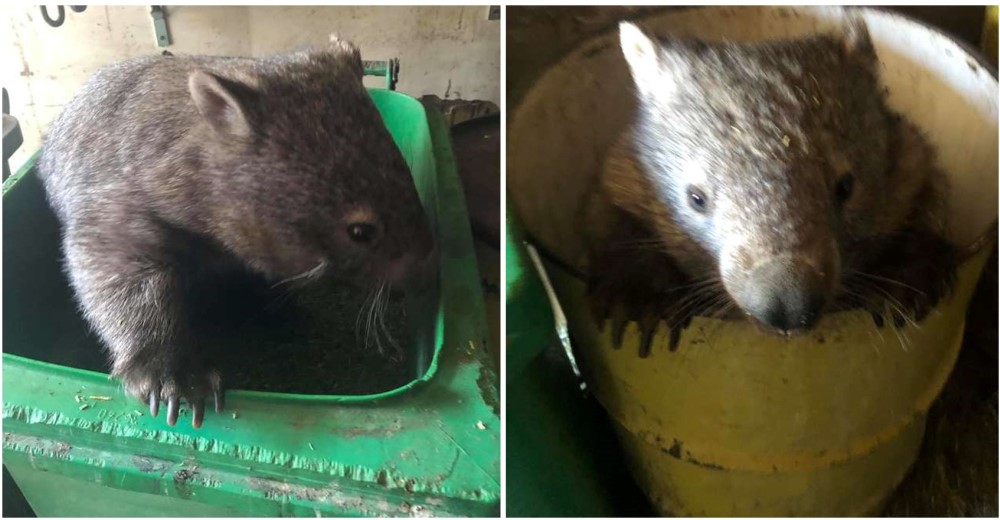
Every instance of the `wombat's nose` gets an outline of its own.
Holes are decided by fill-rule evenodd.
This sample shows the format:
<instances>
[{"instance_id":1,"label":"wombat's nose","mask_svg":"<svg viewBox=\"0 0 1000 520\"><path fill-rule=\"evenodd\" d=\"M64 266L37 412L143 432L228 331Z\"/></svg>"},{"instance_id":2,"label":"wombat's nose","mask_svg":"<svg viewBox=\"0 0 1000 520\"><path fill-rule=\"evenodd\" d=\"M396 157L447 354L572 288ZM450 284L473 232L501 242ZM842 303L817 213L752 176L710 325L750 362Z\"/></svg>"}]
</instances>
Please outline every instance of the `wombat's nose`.
<instances>
[{"instance_id":1,"label":"wombat's nose","mask_svg":"<svg viewBox=\"0 0 1000 520\"><path fill-rule=\"evenodd\" d=\"M783 332L812 328L818 322L827 300L827 289L829 285L826 277L807 262L793 258L776 258L760 265L754 269L750 276L751 292L753 296L744 309L759 321Z\"/></svg>"}]
</instances>

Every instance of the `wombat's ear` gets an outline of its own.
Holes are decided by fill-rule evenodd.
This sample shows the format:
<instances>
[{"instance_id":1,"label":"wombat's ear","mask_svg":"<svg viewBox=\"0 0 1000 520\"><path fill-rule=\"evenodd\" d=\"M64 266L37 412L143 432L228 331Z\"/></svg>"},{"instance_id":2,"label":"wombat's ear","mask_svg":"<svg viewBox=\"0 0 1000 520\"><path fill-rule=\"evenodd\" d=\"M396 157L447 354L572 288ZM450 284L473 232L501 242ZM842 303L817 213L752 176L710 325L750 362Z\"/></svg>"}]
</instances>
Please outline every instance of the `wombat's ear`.
<instances>
[{"instance_id":1,"label":"wombat's ear","mask_svg":"<svg viewBox=\"0 0 1000 520\"><path fill-rule=\"evenodd\" d=\"M677 78L684 68L682 62L672 50L667 50L657 41L650 37L634 24L623 21L620 25L620 36L622 52L631 70L635 85L639 92L645 94L652 94L662 99L673 95L677 85Z\"/></svg>"},{"instance_id":2,"label":"wombat's ear","mask_svg":"<svg viewBox=\"0 0 1000 520\"><path fill-rule=\"evenodd\" d=\"M191 96L199 112L211 128L218 134L231 137L243 138L250 137L252 130L246 107L246 102L252 91L246 85L200 70L196 70L189 75L189 88Z\"/></svg>"},{"instance_id":3,"label":"wombat's ear","mask_svg":"<svg viewBox=\"0 0 1000 520\"><path fill-rule=\"evenodd\" d=\"M846 16L844 27L844 32L843 41L845 53L851 58L869 67L873 69L877 62L877 58L872 40L865 22L861 15L850 11Z\"/></svg>"},{"instance_id":4,"label":"wombat's ear","mask_svg":"<svg viewBox=\"0 0 1000 520\"><path fill-rule=\"evenodd\" d=\"M620 44L625 58L637 83L652 79L652 75L658 70L659 66L658 52L656 43L651 39L637 26L629 22L620 22Z\"/></svg>"},{"instance_id":5,"label":"wombat's ear","mask_svg":"<svg viewBox=\"0 0 1000 520\"><path fill-rule=\"evenodd\" d=\"M347 58L352 68L357 74L358 78L363 78L364 73L364 69L360 54L358 47L348 40L341 39L336 33L329 35L329 45L337 52Z\"/></svg>"}]
</instances>

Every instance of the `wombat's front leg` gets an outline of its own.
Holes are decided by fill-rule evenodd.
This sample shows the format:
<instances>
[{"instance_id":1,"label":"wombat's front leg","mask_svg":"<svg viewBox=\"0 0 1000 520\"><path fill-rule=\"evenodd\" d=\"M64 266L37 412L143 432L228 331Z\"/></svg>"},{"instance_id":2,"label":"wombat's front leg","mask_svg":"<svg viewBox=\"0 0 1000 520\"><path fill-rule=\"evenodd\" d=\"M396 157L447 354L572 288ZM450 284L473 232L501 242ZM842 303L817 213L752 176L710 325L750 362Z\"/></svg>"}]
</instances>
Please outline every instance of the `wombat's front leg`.
<instances>
[{"instance_id":1,"label":"wombat's front leg","mask_svg":"<svg viewBox=\"0 0 1000 520\"><path fill-rule=\"evenodd\" d=\"M700 309L689 279L662 250L653 235L627 217L622 217L619 221L609 239L590 254L590 278L588 286L588 296L592 311L603 328L605 320L611 320L613 346L620 349L624 331L629 321L636 321L641 329L640 357L649 356L653 336L660 321L665 321L670 330L670 351L677 348L681 332Z\"/></svg>"},{"instance_id":2,"label":"wombat's front leg","mask_svg":"<svg viewBox=\"0 0 1000 520\"><path fill-rule=\"evenodd\" d=\"M155 228L131 221L128 225L111 228L82 227L68 230L64 244L71 280L86 318L104 340L111 353L113 375L120 377L127 392L148 403L153 416L157 415L161 401L167 403L167 421L171 426L176 423L181 399L187 400L193 411L193 425L198 428L202 424L206 396L214 393L216 410L221 411L223 404L219 375L208 367L191 332L175 264L160 242ZM113 237L97 229L112 229Z\"/></svg>"},{"instance_id":3,"label":"wombat's front leg","mask_svg":"<svg viewBox=\"0 0 1000 520\"><path fill-rule=\"evenodd\" d=\"M954 247L938 235L928 230L917 228L905 230L882 244L882 254L859 275L863 292L876 324L880 326L885 322L883 316L891 316L896 327L905 326L908 315L916 322L923 320L931 309L944 297L950 293L956 280L957 261Z\"/></svg>"}]
</instances>

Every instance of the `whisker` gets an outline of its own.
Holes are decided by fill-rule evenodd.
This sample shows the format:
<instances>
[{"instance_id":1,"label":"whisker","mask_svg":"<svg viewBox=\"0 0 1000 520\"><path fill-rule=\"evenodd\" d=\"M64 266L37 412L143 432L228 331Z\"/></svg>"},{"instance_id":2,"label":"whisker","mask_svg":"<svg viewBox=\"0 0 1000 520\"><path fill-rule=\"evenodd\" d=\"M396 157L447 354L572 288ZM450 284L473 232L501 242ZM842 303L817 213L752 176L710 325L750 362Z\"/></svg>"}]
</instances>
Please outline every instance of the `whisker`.
<instances>
[{"instance_id":1,"label":"whisker","mask_svg":"<svg viewBox=\"0 0 1000 520\"><path fill-rule=\"evenodd\" d=\"M270 287L273 289L284 284L300 281L304 279L308 280L316 277L324 271L327 266L327 262L325 260L321 260L318 265L307 271L302 273L282 280L277 282Z\"/></svg>"},{"instance_id":2,"label":"whisker","mask_svg":"<svg viewBox=\"0 0 1000 520\"><path fill-rule=\"evenodd\" d=\"M869 326L864 329L870 338L872 337L872 329L877 334L883 344L885 344L885 340L877 326L870 320L868 320ZM873 341L869 342L875 351L878 356L881 356L881 352L877 344Z\"/></svg>"},{"instance_id":3,"label":"whisker","mask_svg":"<svg viewBox=\"0 0 1000 520\"><path fill-rule=\"evenodd\" d=\"M892 310L895 310L905 321L918 330L921 328L913 319L909 317L907 312L905 312L903 304L890 293L882 288L873 285L873 288L883 294Z\"/></svg>"},{"instance_id":4,"label":"whisker","mask_svg":"<svg viewBox=\"0 0 1000 520\"><path fill-rule=\"evenodd\" d=\"M879 293L885 298L882 301L884 305L884 309L881 313L892 319L893 317L892 313L894 312L903 318L905 322L909 324L918 331L920 328L907 314L903 309L902 304L886 290L873 283L866 283L860 287L861 290L870 289ZM897 339L902 349L907 353L912 343L905 331L900 331L893 325L889 325ZM878 326L873 323L871 323L884 345L885 339ZM864 302L868 301L867 295L861 295L857 293L853 293L859 298L864 298ZM867 307L863 303L862 307Z\"/></svg>"},{"instance_id":5,"label":"whisker","mask_svg":"<svg viewBox=\"0 0 1000 520\"><path fill-rule=\"evenodd\" d=\"M860 290L870 289L877 292L885 298L885 303L889 306L889 310L894 310L907 323L917 330L921 329L920 325L905 312L903 304L888 291L874 283L864 283L856 286L844 283L843 291L845 294L854 295L861 300L861 307L864 308L868 299L865 294L861 294L850 289L850 287L856 287ZM857 280L861 283L865 280Z\"/></svg>"},{"instance_id":6,"label":"whisker","mask_svg":"<svg viewBox=\"0 0 1000 520\"><path fill-rule=\"evenodd\" d=\"M379 313L381 309L382 291L384 287L380 284L372 305L371 316L371 326L374 328L373 335L377 349L381 353L383 348L381 338L381 332L378 326Z\"/></svg>"},{"instance_id":7,"label":"whisker","mask_svg":"<svg viewBox=\"0 0 1000 520\"><path fill-rule=\"evenodd\" d=\"M907 353L909 350L909 348L913 348L913 342L911 338L909 337L908 332L907 330L900 330L900 333L903 338L906 342L908 349L906 349Z\"/></svg>"},{"instance_id":8,"label":"whisker","mask_svg":"<svg viewBox=\"0 0 1000 520\"><path fill-rule=\"evenodd\" d=\"M852 303L856 304L858 308L866 309L866 305L867 299L865 295L845 288L845 295L849 297L844 299L844 301L848 305ZM882 344L886 344L885 338L880 329L871 319L861 318L868 324L870 328L865 328L866 333L870 336L872 335L872 330L878 336ZM872 343L872 346L878 355L881 355L881 351L876 344Z\"/></svg>"},{"instance_id":9,"label":"whisker","mask_svg":"<svg viewBox=\"0 0 1000 520\"><path fill-rule=\"evenodd\" d=\"M360 335L361 327L361 320L370 299L374 297L375 289L373 286L369 291L358 310L355 326L355 340L356 344L362 344Z\"/></svg>"},{"instance_id":10,"label":"whisker","mask_svg":"<svg viewBox=\"0 0 1000 520\"><path fill-rule=\"evenodd\" d=\"M280 290L266 302L264 309L268 311L273 311L286 303L286 302L294 296L290 291L284 290Z\"/></svg>"},{"instance_id":11,"label":"whisker","mask_svg":"<svg viewBox=\"0 0 1000 520\"><path fill-rule=\"evenodd\" d=\"M734 306L733 301L729 298L727 294L720 294L714 301L708 315L713 318L720 319L728 314L728 313Z\"/></svg>"},{"instance_id":12,"label":"whisker","mask_svg":"<svg viewBox=\"0 0 1000 520\"><path fill-rule=\"evenodd\" d=\"M671 314L670 322L674 324L679 325L683 323L700 312L706 302L710 301L717 296L717 292L710 288L706 288L692 293L681 301L685 303L679 306L678 310ZM675 320L674 318L679 315L682 318Z\"/></svg>"},{"instance_id":13,"label":"whisker","mask_svg":"<svg viewBox=\"0 0 1000 520\"><path fill-rule=\"evenodd\" d=\"M371 340L367 339L370 334L374 339L375 346L381 353L381 346L377 326L373 332L372 328L376 323L376 318L379 300L381 296L381 286L376 286L375 292L367 313L366 320L366 347L371 347Z\"/></svg>"},{"instance_id":14,"label":"whisker","mask_svg":"<svg viewBox=\"0 0 1000 520\"><path fill-rule=\"evenodd\" d=\"M846 285L841 287L840 293L834 299L834 309L839 310L866 309L866 304L868 300L865 294L854 290Z\"/></svg>"},{"instance_id":15,"label":"whisker","mask_svg":"<svg viewBox=\"0 0 1000 520\"><path fill-rule=\"evenodd\" d=\"M721 288L721 279L716 276L710 276L710 277L699 279L687 284L676 286L671 289L694 288L702 288L709 287L716 288L713 286L719 285Z\"/></svg>"},{"instance_id":16,"label":"whisker","mask_svg":"<svg viewBox=\"0 0 1000 520\"><path fill-rule=\"evenodd\" d=\"M900 335L899 330L893 326L889 326L889 327L897 338L897 340L904 352L908 352L908 347L904 340Z\"/></svg>"},{"instance_id":17,"label":"whisker","mask_svg":"<svg viewBox=\"0 0 1000 520\"><path fill-rule=\"evenodd\" d=\"M390 347L394 349L398 355L402 355L402 350L398 343L394 338L385 323L384 318L385 312L389 305L391 290L391 284L385 294L385 298L383 298L383 302L380 310L378 319L380 327ZM383 285L384 287L387 283L385 281Z\"/></svg>"},{"instance_id":18,"label":"whisker","mask_svg":"<svg viewBox=\"0 0 1000 520\"><path fill-rule=\"evenodd\" d=\"M893 284L909 289L922 295L926 297L926 293L912 286L899 281L884 277L872 274L859 271L853 271L853 273L868 278Z\"/></svg>"},{"instance_id":19,"label":"whisker","mask_svg":"<svg viewBox=\"0 0 1000 520\"><path fill-rule=\"evenodd\" d=\"M674 303L668 311L669 313L666 317L667 321L672 327L680 323L674 319L694 301L695 293L690 293L684 295Z\"/></svg>"},{"instance_id":20,"label":"whisker","mask_svg":"<svg viewBox=\"0 0 1000 520\"><path fill-rule=\"evenodd\" d=\"M373 297L368 307L365 322L365 342L364 344L366 348L370 347L371 343L370 339L372 322L375 305L378 299L378 289L376 288L373 293Z\"/></svg>"},{"instance_id":21,"label":"whisker","mask_svg":"<svg viewBox=\"0 0 1000 520\"><path fill-rule=\"evenodd\" d=\"M616 240L612 247L619 248L625 248L622 246L643 245L665 245L663 241L659 239L655 238L640 238L642 239L620 240Z\"/></svg>"}]
</instances>

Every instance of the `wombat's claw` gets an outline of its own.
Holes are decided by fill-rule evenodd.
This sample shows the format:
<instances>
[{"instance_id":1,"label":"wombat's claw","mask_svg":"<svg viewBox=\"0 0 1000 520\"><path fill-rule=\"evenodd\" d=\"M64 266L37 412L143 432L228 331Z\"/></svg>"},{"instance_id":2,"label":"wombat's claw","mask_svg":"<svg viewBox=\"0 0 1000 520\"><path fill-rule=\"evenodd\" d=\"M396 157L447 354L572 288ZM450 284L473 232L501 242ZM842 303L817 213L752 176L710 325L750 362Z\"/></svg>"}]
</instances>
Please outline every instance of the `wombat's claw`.
<instances>
[{"instance_id":1,"label":"wombat's claw","mask_svg":"<svg viewBox=\"0 0 1000 520\"><path fill-rule=\"evenodd\" d=\"M194 402L191 406L193 412L193 421L192 423L195 428L200 428L203 422L204 414L205 400L201 399ZM179 413L179 398L173 397L167 400L168 408L167 421L170 426L175 426ZM160 401L159 397L152 392L149 397L149 409L152 416L156 417L159 411ZM222 392L217 389L214 393L215 410L218 414L223 410L222 401Z\"/></svg>"},{"instance_id":2,"label":"wombat's claw","mask_svg":"<svg viewBox=\"0 0 1000 520\"><path fill-rule=\"evenodd\" d=\"M192 422L193 428L200 428L203 422L205 409L206 396L200 396L190 401L190 406L193 412ZM221 388L219 378L214 374L210 377L214 402L214 409L216 413L221 413L224 407L224 396Z\"/></svg>"},{"instance_id":3,"label":"wombat's claw","mask_svg":"<svg viewBox=\"0 0 1000 520\"><path fill-rule=\"evenodd\" d=\"M689 314L682 323L677 324L670 329L670 340L668 348L672 353L678 349L682 331L689 327L693 318L693 314Z\"/></svg>"},{"instance_id":4,"label":"wombat's claw","mask_svg":"<svg viewBox=\"0 0 1000 520\"><path fill-rule=\"evenodd\" d=\"M617 306L613 315L609 318L611 322L611 336L613 348L620 349L622 346L624 335L629 321L622 308Z\"/></svg>"},{"instance_id":5,"label":"wombat's claw","mask_svg":"<svg viewBox=\"0 0 1000 520\"><path fill-rule=\"evenodd\" d=\"M204 417L205 401L204 397L193 402L191 406L193 413L192 423L195 428L200 428Z\"/></svg>"},{"instance_id":6,"label":"wombat's claw","mask_svg":"<svg viewBox=\"0 0 1000 520\"><path fill-rule=\"evenodd\" d=\"M175 426L181 411L181 398L187 401L192 411L192 424L194 428L200 428L204 419L206 393L211 392L214 397L214 408L217 413L221 413L224 407L224 394L220 385L220 379L217 373L212 372L202 380L204 386L199 387L191 386L189 393L177 392L170 390L174 385L166 384L167 392L162 385L157 383L152 383L146 395L145 400L149 407L150 414L154 417L158 416L161 402L167 405L167 425Z\"/></svg>"},{"instance_id":7,"label":"wombat's claw","mask_svg":"<svg viewBox=\"0 0 1000 520\"><path fill-rule=\"evenodd\" d=\"M673 327L670 330L670 336L668 348L669 352L674 352L678 350L680 339L681 333L683 329L686 325L681 324Z\"/></svg>"},{"instance_id":8,"label":"wombat's claw","mask_svg":"<svg viewBox=\"0 0 1000 520\"><path fill-rule=\"evenodd\" d=\"M203 422L206 398L202 397L195 400L191 403L191 408L193 412L192 424L194 428L200 428ZM223 397L222 392L217 383L218 382L213 382L214 409L216 413L221 413L223 409Z\"/></svg>"},{"instance_id":9,"label":"wombat's claw","mask_svg":"<svg viewBox=\"0 0 1000 520\"><path fill-rule=\"evenodd\" d=\"M905 252L899 252L899 258L911 258L904 264L890 264L882 267L883 271L874 274L877 279L886 282L872 286L870 309L886 319L891 319L895 328L903 328L908 325L918 328L920 323L929 315L942 300L952 294L956 278L954 252L949 244L934 236L923 233L916 233L904 246ZM882 326L877 320L876 325Z\"/></svg>"},{"instance_id":10,"label":"wombat's claw","mask_svg":"<svg viewBox=\"0 0 1000 520\"><path fill-rule=\"evenodd\" d=\"M167 421L168 425L173 426L175 425L178 417L179 401L177 397L172 397L167 400ZM154 417L158 416L160 401L159 397L151 392L149 399L149 407L151 415ZM198 424L200 427L200 420Z\"/></svg>"},{"instance_id":11,"label":"wombat's claw","mask_svg":"<svg viewBox=\"0 0 1000 520\"><path fill-rule=\"evenodd\" d=\"M617 350L622 348L624 340L624 334L630 320L625 315L598 320L598 331L602 333L610 320L611 326L611 337L612 347ZM662 319L647 319L639 322L640 332L640 340L638 354L640 358L647 358L651 353L652 344L656 334L657 327ZM669 351L673 352L678 349L682 331L689 326L692 319L688 318L684 323L669 326L670 335L669 344Z\"/></svg>"},{"instance_id":12,"label":"wombat's claw","mask_svg":"<svg viewBox=\"0 0 1000 520\"><path fill-rule=\"evenodd\" d=\"M662 319L658 317L654 318L647 317L637 320L640 331L640 339L638 351L639 358L646 358L650 356L652 345L658 326ZM621 349L623 341L624 333L630 320L625 316L617 316L612 320L612 344L615 349ZM682 331L690 325L691 320L689 318L682 323L672 325L668 324L670 336L669 343L669 351L673 352L678 349Z\"/></svg>"},{"instance_id":13,"label":"wombat's claw","mask_svg":"<svg viewBox=\"0 0 1000 520\"><path fill-rule=\"evenodd\" d=\"M624 333L627 327L627 321L621 320L623 321L612 322L612 327L611 332L612 338L612 345L615 350L622 348Z\"/></svg>"},{"instance_id":14,"label":"wombat's claw","mask_svg":"<svg viewBox=\"0 0 1000 520\"><path fill-rule=\"evenodd\" d=\"M639 358L646 358L650 355L653 340L656 334L657 328L662 319L660 318L647 318L640 322L641 338L639 353ZM676 351L679 345L681 332L690 324L690 318L684 322L672 325L668 323L668 329L670 333L669 348L671 352Z\"/></svg>"},{"instance_id":15,"label":"wombat's claw","mask_svg":"<svg viewBox=\"0 0 1000 520\"><path fill-rule=\"evenodd\" d=\"M884 320L883 316L879 313L875 312L871 312L871 316L874 323L876 327L880 329L884 327Z\"/></svg>"},{"instance_id":16,"label":"wombat's claw","mask_svg":"<svg viewBox=\"0 0 1000 520\"><path fill-rule=\"evenodd\" d=\"M155 392L150 392L148 399L149 409L151 416L155 417L158 416L159 408L159 399Z\"/></svg>"},{"instance_id":17,"label":"wombat's claw","mask_svg":"<svg viewBox=\"0 0 1000 520\"><path fill-rule=\"evenodd\" d=\"M635 321L639 328L639 343L637 352L640 358L646 358L650 356L658 325L670 315L672 298L666 298L669 287L677 282L673 276L661 276L652 282L645 278L641 280L635 279L635 275L630 271L627 276L614 272L610 281L598 279L591 280L588 295L590 309L598 325L598 331L602 333L610 321L610 340L614 349L621 349L629 322ZM677 350L680 331L690 323L690 318L683 323L677 324L668 323L668 328L671 332L672 343L670 350Z\"/></svg>"},{"instance_id":18,"label":"wombat's claw","mask_svg":"<svg viewBox=\"0 0 1000 520\"><path fill-rule=\"evenodd\" d=\"M893 311L893 322L896 328L902 328L906 326L907 322L906 318L903 315L896 311Z\"/></svg>"},{"instance_id":19,"label":"wombat's claw","mask_svg":"<svg viewBox=\"0 0 1000 520\"><path fill-rule=\"evenodd\" d=\"M647 319L640 322L641 337L640 341L638 354L640 358L646 358L650 355L652 343L659 320L651 320Z\"/></svg>"},{"instance_id":20,"label":"wombat's claw","mask_svg":"<svg viewBox=\"0 0 1000 520\"><path fill-rule=\"evenodd\" d=\"M882 329L885 325L886 317L891 317L893 326L897 329L901 329L906 327L910 322L905 315L896 310L893 310L884 314L880 312L870 311L873 321L877 328ZM912 318L914 322L918 322L926 316L926 312L921 312L917 311Z\"/></svg>"},{"instance_id":21,"label":"wombat's claw","mask_svg":"<svg viewBox=\"0 0 1000 520\"><path fill-rule=\"evenodd\" d=\"M174 426L177 421L179 410L179 398L176 396L171 396L167 401L168 405L167 410L167 422L169 426Z\"/></svg>"}]
</instances>

